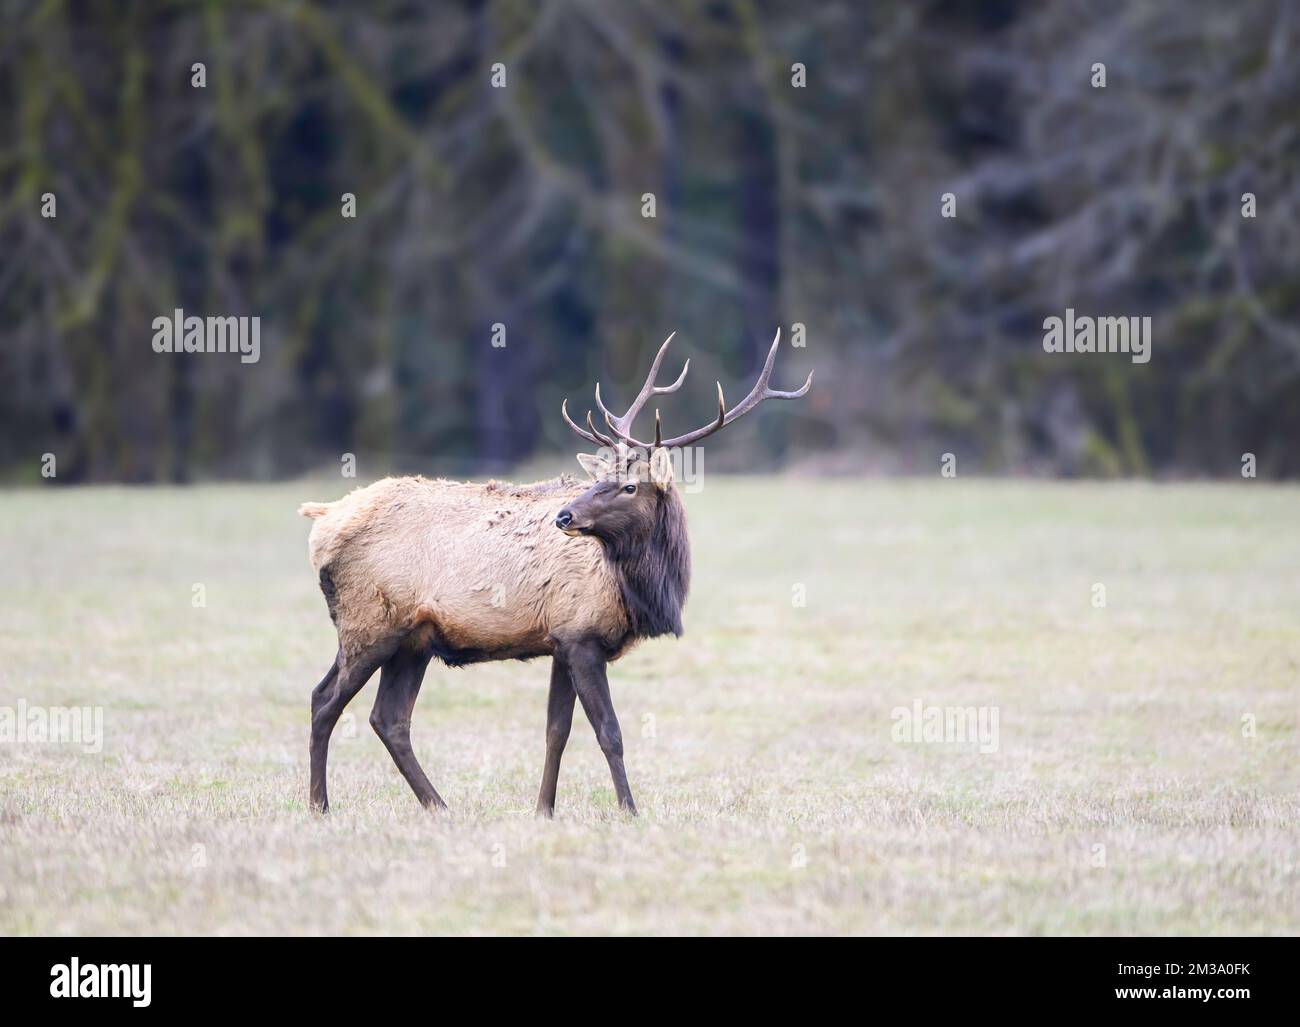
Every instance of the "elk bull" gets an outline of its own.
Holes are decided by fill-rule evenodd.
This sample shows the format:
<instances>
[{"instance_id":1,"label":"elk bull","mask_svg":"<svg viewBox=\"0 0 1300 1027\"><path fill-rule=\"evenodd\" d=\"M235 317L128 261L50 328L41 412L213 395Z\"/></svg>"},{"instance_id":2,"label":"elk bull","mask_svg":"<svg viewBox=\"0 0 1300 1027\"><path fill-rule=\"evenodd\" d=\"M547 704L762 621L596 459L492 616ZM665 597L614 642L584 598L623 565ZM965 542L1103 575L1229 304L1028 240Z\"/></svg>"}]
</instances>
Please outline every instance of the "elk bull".
<instances>
[{"instance_id":1,"label":"elk bull","mask_svg":"<svg viewBox=\"0 0 1300 1027\"><path fill-rule=\"evenodd\" d=\"M656 386L657 373L672 336L660 347L638 396L620 418L606 409L596 385L596 402L609 432L597 430L588 411L585 431L561 408L568 427L610 456L579 454L577 459L595 482L582 484L569 476L531 485L478 484L410 477L384 479L332 503L304 503L298 512L314 520L308 552L339 636L334 664L311 694L310 801L315 810L327 811L326 766L330 735L343 710L378 669L381 677L370 721L419 801L428 808L446 806L413 755L409 723L427 666L434 657L453 667L493 660L552 657L544 766L536 812L553 814L560 761L570 730L575 700L580 701L608 763L620 807L636 813L624 767L622 737L610 694L605 667L641 639L683 633L681 615L690 580L690 559L685 512L673 479L670 450L691 445L738 419L767 398L794 399L808 392L813 375L795 392L768 387L780 338L778 331L755 386L740 404L728 411L719 383L717 418L700 429L664 441L657 410L654 442L642 443L630 434L636 417L651 396L672 393L682 386L690 361L672 386Z\"/></svg>"}]
</instances>

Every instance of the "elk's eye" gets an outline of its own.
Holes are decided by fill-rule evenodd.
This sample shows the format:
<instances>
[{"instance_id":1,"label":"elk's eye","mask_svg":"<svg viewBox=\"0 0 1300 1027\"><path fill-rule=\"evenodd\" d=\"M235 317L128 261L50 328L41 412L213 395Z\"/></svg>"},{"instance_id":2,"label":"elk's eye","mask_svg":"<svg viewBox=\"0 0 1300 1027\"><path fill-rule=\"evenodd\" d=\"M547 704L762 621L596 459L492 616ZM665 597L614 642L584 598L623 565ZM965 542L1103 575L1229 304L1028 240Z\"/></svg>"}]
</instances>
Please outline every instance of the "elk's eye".
<instances>
[{"instance_id":1,"label":"elk's eye","mask_svg":"<svg viewBox=\"0 0 1300 1027\"><path fill-rule=\"evenodd\" d=\"M637 487L635 483L629 483L623 487L622 492L626 494L633 494L637 491Z\"/></svg>"}]
</instances>

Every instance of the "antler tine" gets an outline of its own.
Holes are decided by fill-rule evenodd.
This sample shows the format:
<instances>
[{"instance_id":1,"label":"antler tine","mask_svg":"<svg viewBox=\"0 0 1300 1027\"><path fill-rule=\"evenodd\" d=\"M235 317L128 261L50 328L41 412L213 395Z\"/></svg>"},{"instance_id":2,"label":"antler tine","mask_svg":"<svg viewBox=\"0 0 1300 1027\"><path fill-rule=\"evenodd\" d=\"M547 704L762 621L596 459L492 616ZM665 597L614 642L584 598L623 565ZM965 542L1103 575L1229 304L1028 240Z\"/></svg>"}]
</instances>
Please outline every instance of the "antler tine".
<instances>
[{"instance_id":1,"label":"antler tine","mask_svg":"<svg viewBox=\"0 0 1300 1027\"><path fill-rule=\"evenodd\" d=\"M600 433L595 427L593 423L591 411L588 409L586 422L589 430L594 437L595 441L610 448L615 448L614 440Z\"/></svg>"},{"instance_id":2,"label":"antler tine","mask_svg":"<svg viewBox=\"0 0 1300 1027\"><path fill-rule=\"evenodd\" d=\"M599 446L605 446L613 448L615 444L613 440L603 435L594 428L590 411L587 412L587 424L589 430L585 430L573 421L567 412L567 397L562 403L562 416L567 425L580 437L586 441Z\"/></svg>"},{"instance_id":3,"label":"antler tine","mask_svg":"<svg viewBox=\"0 0 1300 1027\"><path fill-rule=\"evenodd\" d=\"M598 381L595 386L595 400L598 410L604 417L606 421L612 425L615 420L615 416L608 409L603 402L600 392L600 384Z\"/></svg>"},{"instance_id":4,"label":"antler tine","mask_svg":"<svg viewBox=\"0 0 1300 1027\"><path fill-rule=\"evenodd\" d=\"M654 386L652 390L652 394L657 395L661 395L673 393L679 389L683 383L689 370L690 362L689 357L685 362L682 370L678 378L672 385L666 386Z\"/></svg>"},{"instance_id":5,"label":"antler tine","mask_svg":"<svg viewBox=\"0 0 1300 1027\"><path fill-rule=\"evenodd\" d=\"M655 384L662 361L672 340L675 336L675 332L668 336L657 352L642 387L633 402L622 416L616 416L605 406L601 398L599 384L596 387L596 401L599 409L612 431L627 442L644 448L644 444L637 441L628 434L635 420L648 400L653 395L663 395L673 393L681 387L689 370L689 358L685 363L679 376L671 385L659 386Z\"/></svg>"},{"instance_id":6,"label":"antler tine","mask_svg":"<svg viewBox=\"0 0 1300 1027\"><path fill-rule=\"evenodd\" d=\"M735 407L729 411L725 410L720 383L718 387L720 411L717 422L662 443L664 447L678 448L696 442L738 419L766 399L796 399L806 394L810 388L813 376L811 372L801 388L790 391L774 390L768 387L780 338L780 329L778 328L757 381L747 396Z\"/></svg>"},{"instance_id":7,"label":"antler tine","mask_svg":"<svg viewBox=\"0 0 1300 1027\"><path fill-rule=\"evenodd\" d=\"M763 398L792 399L800 398L808 392L811 386L813 379L813 371L810 371L808 376L803 386L796 390L787 391L767 389Z\"/></svg>"},{"instance_id":8,"label":"antler tine","mask_svg":"<svg viewBox=\"0 0 1300 1027\"><path fill-rule=\"evenodd\" d=\"M594 433L590 433L580 427L570 417L567 412L567 397L562 403L562 416L567 425L580 437L589 442L599 445L601 444Z\"/></svg>"},{"instance_id":9,"label":"antler tine","mask_svg":"<svg viewBox=\"0 0 1300 1027\"><path fill-rule=\"evenodd\" d=\"M661 346L653 361L646 380L637 398L624 416L635 415L641 408L650 395L668 394L676 391L682 384L689 368L689 358L685 363L682 371L678 378L672 385L660 387L654 384L663 358L671 342L675 335L675 331L669 335Z\"/></svg>"},{"instance_id":10,"label":"antler tine","mask_svg":"<svg viewBox=\"0 0 1300 1027\"><path fill-rule=\"evenodd\" d=\"M772 390L769 385L770 380L780 339L780 329L778 328L775 338L767 356L760 376L754 387L741 403L731 411L728 422L735 420L764 399L771 398L791 399L800 397L806 393L810 387L812 379L812 372L801 389L790 391Z\"/></svg>"}]
</instances>

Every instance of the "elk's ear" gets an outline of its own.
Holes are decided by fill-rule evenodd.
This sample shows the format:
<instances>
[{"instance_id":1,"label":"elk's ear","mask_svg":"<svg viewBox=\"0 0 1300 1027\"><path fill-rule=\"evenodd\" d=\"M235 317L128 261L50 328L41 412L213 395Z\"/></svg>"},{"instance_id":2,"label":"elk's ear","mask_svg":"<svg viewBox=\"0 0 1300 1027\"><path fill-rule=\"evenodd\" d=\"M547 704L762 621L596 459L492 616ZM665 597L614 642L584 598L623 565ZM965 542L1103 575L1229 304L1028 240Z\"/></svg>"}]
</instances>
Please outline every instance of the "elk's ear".
<instances>
[{"instance_id":1,"label":"elk's ear","mask_svg":"<svg viewBox=\"0 0 1300 1027\"><path fill-rule=\"evenodd\" d=\"M598 480L609 475L613 469L613 464L604 456L579 453L576 458L585 471L594 479Z\"/></svg>"},{"instance_id":2,"label":"elk's ear","mask_svg":"<svg viewBox=\"0 0 1300 1027\"><path fill-rule=\"evenodd\" d=\"M662 447L654 449L650 457L649 470L649 475L652 482L661 489L669 488L673 481L673 471L671 458L668 449Z\"/></svg>"}]
</instances>

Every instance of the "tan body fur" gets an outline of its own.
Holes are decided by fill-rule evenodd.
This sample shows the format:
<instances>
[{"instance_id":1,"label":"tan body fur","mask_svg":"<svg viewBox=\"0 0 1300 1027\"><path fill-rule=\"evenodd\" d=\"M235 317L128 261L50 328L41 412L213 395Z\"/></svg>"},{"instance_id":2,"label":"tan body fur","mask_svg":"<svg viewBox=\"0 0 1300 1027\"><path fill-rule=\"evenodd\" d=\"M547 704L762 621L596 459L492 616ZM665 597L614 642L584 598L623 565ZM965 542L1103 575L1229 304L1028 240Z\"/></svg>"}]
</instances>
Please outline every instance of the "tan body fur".
<instances>
[{"instance_id":1,"label":"tan body fur","mask_svg":"<svg viewBox=\"0 0 1300 1027\"><path fill-rule=\"evenodd\" d=\"M325 572L334 591L331 607L343 653L350 656L396 634L409 634L404 645L429 649L450 664L554 654L556 641L583 636L600 638L613 660L632 644L615 577L596 538L568 536L554 529L555 512L583 492L587 485L567 475L531 485L465 483L416 477L387 478L356 490L336 503L305 503L300 512L315 519L309 541L309 558L316 572Z\"/></svg>"}]
</instances>

